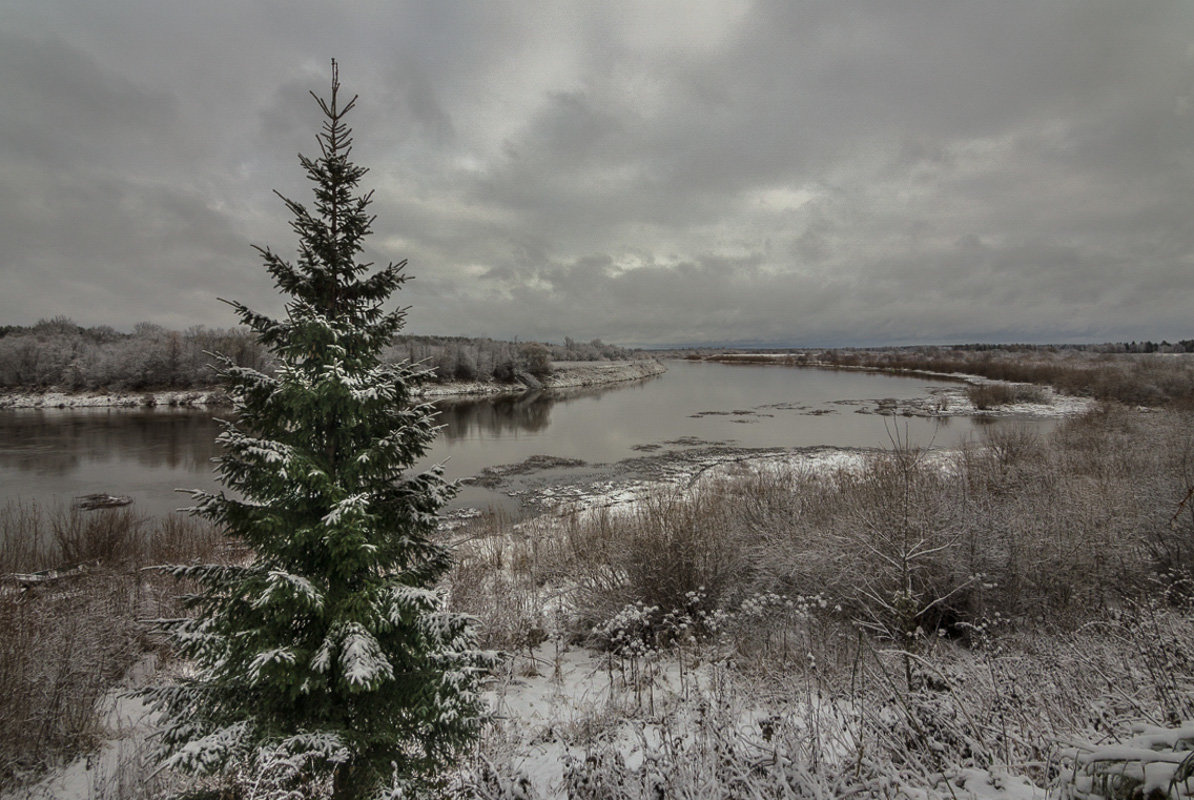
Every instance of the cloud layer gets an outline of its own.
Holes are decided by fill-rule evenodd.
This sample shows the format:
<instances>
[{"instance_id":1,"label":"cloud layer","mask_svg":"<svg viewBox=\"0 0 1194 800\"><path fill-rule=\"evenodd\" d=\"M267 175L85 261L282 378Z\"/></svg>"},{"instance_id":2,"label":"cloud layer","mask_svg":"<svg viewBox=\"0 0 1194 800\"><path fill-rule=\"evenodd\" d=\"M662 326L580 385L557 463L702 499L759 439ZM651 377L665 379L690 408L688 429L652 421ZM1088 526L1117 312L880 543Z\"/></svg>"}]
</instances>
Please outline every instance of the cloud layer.
<instances>
[{"instance_id":1,"label":"cloud layer","mask_svg":"<svg viewBox=\"0 0 1194 800\"><path fill-rule=\"evenodd\" d=\"M329 57L338 58L345 88L362 96L352 121L378 215L370 258L409 261L414 279L403 292L412 332L550 339L599 337L625 343L752 342L839 344L975 341L1087 341L1191 337L1194 302L1194 5L1168 2L831 2L469 3L446 0L341 5L310 0L262 3L20 0L0 24L0 275L0 323L23 324L60 313L86 324L229 325L233 320L215 296L233 296L273 313L281 306L249 244L293 250L286 214L272 189L304 201L308 192L294 154L313 151L319 114L306 91L326 92Z\"/></svg>"}]
</instances>

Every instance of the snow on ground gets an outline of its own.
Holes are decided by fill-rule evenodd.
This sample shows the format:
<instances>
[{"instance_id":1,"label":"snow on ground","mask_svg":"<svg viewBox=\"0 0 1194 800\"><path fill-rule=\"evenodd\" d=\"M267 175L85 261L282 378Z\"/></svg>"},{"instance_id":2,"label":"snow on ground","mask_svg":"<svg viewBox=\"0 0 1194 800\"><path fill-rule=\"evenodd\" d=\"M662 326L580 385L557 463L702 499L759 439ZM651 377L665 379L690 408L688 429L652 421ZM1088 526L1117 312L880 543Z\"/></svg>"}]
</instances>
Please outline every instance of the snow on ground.
<instances>
[{"instance_id":1,"label":"snow on ground","mask_svg":"<svg viewBox=\"0 0 1194 800\"><path fill-rule=\"evenodd\" d=\"M1018 402L981 410L968 398L966 385L938 387L931 390L928 395L907 399L884 398L880 399L857 399L837 401L837 405L856 406L859 413L871 413L898 416L937 417L978 416L1006 418L1058 418L1083 413L1091 409L1096 403L1093 399L1060 394L1050 388L1026 384L1006 384L1010 386L1029 386L1043 397L1040 402ZM1001 383L971 376L952 375L944 376L971 384Z\"/></svg>"},{"instance_id":2,"label":"snow on ground","mask_svg":"<svg viewBox=\"0 0 1194 800\"><path fill-rule=\"evenodd\" d=\"M975 768L959 770L957 775L950 778L942 794L960 800L1044 800L1049 794L1043 789L1036 786L1023 776L1016 775L1003 768L994 768L990 770Z\"/></svg>"},{"instance_id":3,"label":"snow on ground","mask_svg":"<svg viewBox=\"0 0 1194 800\"><path fill-rule=\"evenodd\" d=\"M978 414L1003 417L1063 417L1083 413L1091 409L1096 403L1093 399L1062 394L1048 387L1043 387L1032 384L1018 384L1010 383L1009 386L1030 387L1041 393L1043 398L1041 402L1020 402L985 410L978 409L968 398L964 387L958 388L952 387L936 392L932 397L939 402L945 400L945 408L937 412L940 415L961 416ZM971 383L1000 383L970 376L953 376L958 378L969 377Z\"/></svg>"},{"instance_id":4,"label":"snow on ground","mask_svg":"<svg viewBox=\"0 0 1194 800\"><path fill-rule=\"evenodd\" d=\"M676 453L655 457L651 476L632 480L613 478L582 484L549 486L536 490L527 504L554 513L579 513L586 517L602 513L632 514L649 498L662 492L688 497L707 489L710 485L730 477L743 477L751 473L759 474L793 472L807 474L830 475L840 472L858 472L876 454L871 451L841 449L828 447L809 449L758 452L727 447L706 449L695 453ZM944 463L950 457L946 451L932 451L925 456Z\"/></svg>"},{"instance_id":5,"label":"snow on ground","mask_svg":"<svg viewBox=\"0 0 1194 800\"><path fill-rule=\"evenodd\" d=\"M148 751L147 740L151 730L150 711L141 700L125 694L131 686L136 686L153 673L157 660L151 654L134 666L124 684L108 693L100 702L104 741L97 753L80 758L47 776L40 782L5 794L2 800L94 800L98 798L124 798L137 794L128 782L143 779L146 773L143 767Z\"/></svg>"},{"instance_id":6,"label":"snow on ground","mask_svg":"<svg viewBox=\"0 0 1194 800\"><path fill-rule=\"evenodd\" d=\"M642 359L633 361L607 362L556 362L553 366L553 374L544 379L545 388L558 389L584 387L629 381L666 373L666 366L654 359Z\"/></svg>"},{"instance_id":7,"label":"snow on ground","mask_svg":"<svg viewBox=\"0 0 1194 800\"><path fill-rule=\"evenodd\" d=\"M504 749L514 772L538 787L558 785L562 782L566 750L565 740L578 728L607 715L612 699L611 684L599 661L581 648L559 649L559 642L549 642L541 645L526 657L513 659L508 664L508 673L497 679L486 693L486 698L492 708Z\"/></svg>"},{"instance_id":8,"label":"snow on ground","mask_svg":"<svg viewBox=\"0 0 1194 800\"><path fill-rule=\"evenodd\" d=\"M201 390L140 392L67 392L52 389L44 392L18 391L0 393L0 409L7 408L180 407L228 406L231 402L223 390L213 388ZM660 374L667 368L655 359L619 362L567 362L555 365L555 373L544 381L544 387L550 389L581 387L628 381ZM516 393L527 390L520 384L503 384L487 382L424 383L417 391L418 396L430 398L461 396L477 396Z\"/></svg>"},{"instance_id":9,"label":"snow on ground","mask_svg":"<svg viewBox=\"0 0 1194 800\"><path fill-rule=\"evenodd\" d=\"M540 798L566 798L565 775L571 759L585 760L587 743L597 740L612 744L626 769L637 770L659 745L662 732L674 729L684 714L686 697L698 703L712 696L716 667L708 662L682 670L675 655L640 663L634 671L617 657L550 641L509 661L509 673L495 681L486 693L496 720L493 749L501 753L515 777L531 784ZM741 708L744 721L753 722L754 709Z\"/></svg>"},{"instance_id":10,"label":"snow on ground","mask_svg":"<svg viewBox=\"0 0 1194 800\"><path fill-rule=\"evenodd\" d=\"M811 691L802 700L777 703L762 696L744 696L720 661L700 660L696 651L677 656L673 651L639 667L636 679L616 657L549 641L509 661L507 674L495 680L486 694L495 712L495 724L486 735L485 753L500 770L505 797L569 798L569 772L589 772L590 781L622 774L650 780L653 772L683 781L685 771L698 772L708 764L695 763L711 755L694 742L699 737L712 737L724 769L734 769L735 759L749 752L754 758L737 766L765 764L769 758L801 757L800 753L781 755L770 742L769 726L789 725L821 758L848 763L855 752L846 708ZM942 777L931 792L906 785L897 796L909 798L975 800L1044 800L1046 792L1025 778L1002 769L967 768ZM734 756L723 748L731 743L743 751ZM689 663L682 671L679 658Z\"/></svg>"},{"instance_id":11,"label":"snow on ground","mask_svg":"<svg viewBox=\"0 0 1194 800\"><path fill-rule=\"evenodd\" d=\"M34 408L153 407L203 407L211 405L228 405L227 395L218 389L197 391L121 392L79 393L55 391L41 392L13 392L0 394L0 408Z\"/></svg>"},{"instance_id":12,"label":"snow on ground","mask_svg":"<svg viewBox=\"0 0 1194 800\"><path fill-rule=\"evenodd\" d=\"M810 697L804 707L782 709L763 698L746 699L728 689L725 666L692 649L678 656L675 651L642 660L634 669L616 657L550 640L510 658L490 682L485 694L495 719L485 734L484 757L497 767L507 797L529 796L549 800L568 798L569 772L615 770L649 775L654 762L669 763L665 750L683 758L694 737L711 733L757 750L761 759L771 752L760 733L779 710L809 737L830 743L830 750L849 757L849 734L844 719L838 719L838 730L828 730L825 724L841 716L835 703ZM136 700L111 693L104 721L110 737L96 756L80 759L35 785L6 795L3 800L89 800L126 797L137 793L128 782L143 779L148 724L146 709ZM969 800L1043 800L1047 794L1024 778L1001 770L963 769L945 779L932 793L907 786L901 796L931 800L947 797ZM731 716L708 723L710 705L732 709ZM616 753L616 764L602 762L603 754ZM798 715L808 714L803 726Z\"/></svg>"}]
</instances>

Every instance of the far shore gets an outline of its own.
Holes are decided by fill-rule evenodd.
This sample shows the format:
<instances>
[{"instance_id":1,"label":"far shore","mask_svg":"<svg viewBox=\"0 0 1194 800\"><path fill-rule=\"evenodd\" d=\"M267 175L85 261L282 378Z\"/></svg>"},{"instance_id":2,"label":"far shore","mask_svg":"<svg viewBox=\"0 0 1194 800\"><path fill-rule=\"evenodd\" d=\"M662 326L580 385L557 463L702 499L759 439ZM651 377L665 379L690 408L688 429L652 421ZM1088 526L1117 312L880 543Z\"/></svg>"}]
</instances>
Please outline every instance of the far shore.
<instances>
[{"instance_id":1,"label":"far shore","mask_svg":"<svg viewBox=\"0 0 1194 800\"><path fill-rule=\"evenodd\" d=\"M520 394L530 391L552 390L603 385L635 380L661 374L666 371L666 367L656 359L630 361L559 362L553 365L553 373L541 379L524 376L524 381L511 383L465 382L426 383L421 386L417 396L427 399L478 396ZM0 393L0 409L135 408L198 408L231 406L230 400L223 388L214 387L197 389L144 391L69 391L52 388L44 390L12 390Z\"/></svg>"}]
</instances>

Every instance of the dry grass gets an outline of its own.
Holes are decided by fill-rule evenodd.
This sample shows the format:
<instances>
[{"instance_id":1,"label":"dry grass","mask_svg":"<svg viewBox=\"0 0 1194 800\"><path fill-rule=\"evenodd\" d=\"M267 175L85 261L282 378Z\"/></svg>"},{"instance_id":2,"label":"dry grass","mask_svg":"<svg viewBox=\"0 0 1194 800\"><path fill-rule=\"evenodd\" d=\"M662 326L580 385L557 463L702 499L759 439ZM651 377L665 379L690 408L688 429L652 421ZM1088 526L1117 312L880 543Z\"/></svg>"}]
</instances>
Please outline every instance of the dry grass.
<instances>
[{"instance_id":1,"label":"dry grass","mask_svg":"<svg viewBox=\"0 0 1194 800\"><path fill-rule=\"evenodd\" d=\"M1194 418L1179 412L1142 413L1110 406L1066 423L1047 437L1016 426L991 430L981 443L949 457L901 447L875 459L863 471L821 475L765 471L703 484L697 492L660 493L628 513L578 511L515 526L479 523L474 543L462 548L452 584L458 606L485 619L497 608L502 618L491 620L490 644L514 647L517 631L547 630L564 611L572 634L580 636L634 602L665 612L686 607L690 593L700 592L704 610L731 609L751 595L819 596L882 639L906 646L911 637L938 632L965 638L967 627L995 615L1024 620L1043 618L1077 627L1128 597L1152 590L1158 577L1194 572L1194 512L1177 509L1194 476Z\"/></svg>"},{"instance_id":2,"label":"dry grass","mask_svg":"<svg viewBox=\"0 0 1194 800\"><path fill-rule=\"evenodd\" d=\"M97 702L136 660L144 645L136 621L138 600L132 579L90 578L76 580L70 588L33 598L11 594L0 598L0 693L6 699L0 708L0 786L34 773L61 759L85 752L98 744Z\"/></svg>"},{"instance_id":3,"label":"dry grass","mask_svg":"<svg viewBox=\"0 0 1194 800\"><path fill-rule=\"evenodd\" d=\"M1194 529L1188 515L1170 524L1188 481L1192 420L1182 414L1146 414L1110 409L1066 424L1045 440L1016 428L990 433L987 447L968 450L947 462L913 450L896 449L861 472L824 476L760 476L706 488L695 497L658 502L633 517L569 528L565 538L579 554L568 562L577 607L599 618L613 605L639 601L671 609L683 593L704 584L713 605L724 605L756 592L825 596L853 619L894 640L920 630L957 633L957 623L972 623L997 612L1012 617L1051 616L1079 623L1123 596L1138 592L1159 572L1194 569L1187 543Z\"/></svg>"},{"instance_id":4,"label":"dry grass","mask_svg":"<svg viewBox=\"0 0 1194 800\"><path fill-rule=\"evenodd\" d=\"M138 619L179 613L174 598L177 587L154 573L141 573L141 566L216 556L222 538L207 526L176 515L151 524L124 510L81 512L76 509L48 511L35 505L12 503L0 510L0 639L0 769L0 788L26 782L47 768L85 753L99 744L99 703L146 651L153 648ZM39 581L28 574L58 569L63 575Z\"/></svg>"}]
</instances>

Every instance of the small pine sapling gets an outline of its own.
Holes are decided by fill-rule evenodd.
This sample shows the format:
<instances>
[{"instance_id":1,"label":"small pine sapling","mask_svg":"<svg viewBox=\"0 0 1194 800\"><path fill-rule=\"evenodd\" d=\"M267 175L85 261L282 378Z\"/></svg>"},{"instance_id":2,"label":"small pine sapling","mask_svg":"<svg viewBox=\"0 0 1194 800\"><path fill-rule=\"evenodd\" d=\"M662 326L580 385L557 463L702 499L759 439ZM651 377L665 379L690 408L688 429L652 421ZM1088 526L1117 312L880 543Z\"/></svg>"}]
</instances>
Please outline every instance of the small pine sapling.
<instances>
[{"instance_id":1,"label":"small pine sapling","mask_svg":"<svg viewBox=\"0 0 1194 800\"><path fill-rule=\"evenodd\" d=\"M193 674L179 683L146 691L164 718L161 759L166 766L200 774L244 773L265 758L301 764L302 795L362 798L376 793L395 777L412 782L433 774L476 736L484 713L476 682L489 659L478 651L468 618L445 611L435 584L450 566L449 552L434 539L437 512L455 491L437 467L417 473L411 468L428 450L436 434L431 407L413 402L412 390L423 374L411 364L383 365L380 353L403 324L404 310L383 310L383 305L406 279L403 262L377 270L357 260L374 219L367 211L372 195L355 190L366 169L350 162L351 132L342 121L357 99L340 104L337 67L333 60L330 102L314 96L324 116L318 158L298 157L315 190L313 209L283 197L300 244L293 265L267 248L257 248L278 288L288 296L285 318L275 320L232 302L240 319L275 356L278 367L272 376L225 360L221 369L236 412L217 439L224 449L216 470L226 490L196 493L192 512L215 522L253 552L249 563L169 567L173 575L196 583L201 589L187 598L194 618L161 622L182 655L193 663Z\"/></svg>"}]
</instances>

